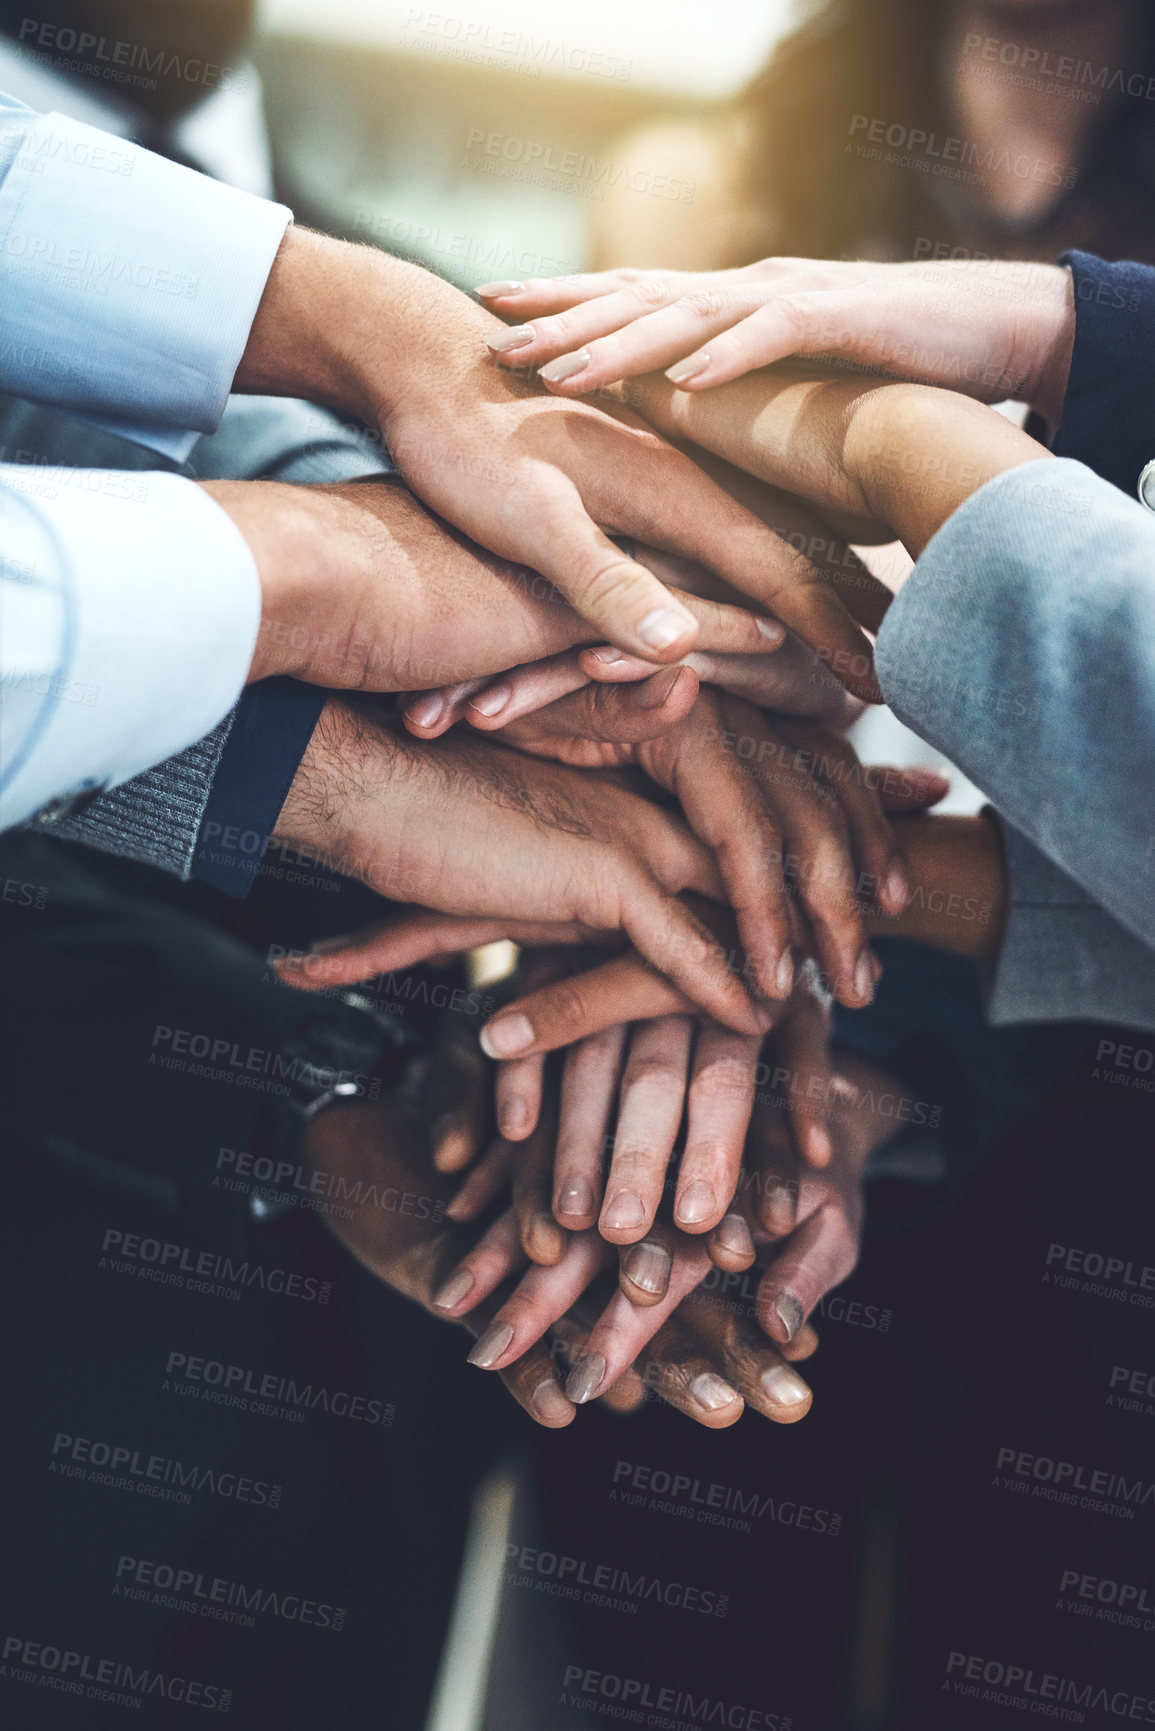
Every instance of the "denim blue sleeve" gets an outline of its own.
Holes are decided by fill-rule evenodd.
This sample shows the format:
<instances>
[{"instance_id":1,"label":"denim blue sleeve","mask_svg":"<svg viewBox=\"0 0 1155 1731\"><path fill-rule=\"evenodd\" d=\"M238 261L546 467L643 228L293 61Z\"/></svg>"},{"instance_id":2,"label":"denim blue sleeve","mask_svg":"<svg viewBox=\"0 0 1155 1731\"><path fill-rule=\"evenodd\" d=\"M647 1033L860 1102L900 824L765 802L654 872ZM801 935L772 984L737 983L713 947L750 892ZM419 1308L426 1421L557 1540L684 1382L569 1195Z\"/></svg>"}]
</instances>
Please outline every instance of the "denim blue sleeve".
<instances>
[{"instance_id":1,"label":"denim blue sleeve","mask_svg":"<svg viewBox=\"0 0 1155 1731\"><path fill-rule=\"evenodd\" d=\"M1074 281L1076 308L1076 335L1061 424L1053 445L1054 455L1076 459L1135 499L1140 471L1155 455L1155 268L1131 262L1109 262L1072 250L1060 261L1070 266Z\"/></svg>"},{"instance_id":2,"label":"denim blue sleeve","mask_svg":"<svg viewBox=\"0 0 1155 1731\"><path fill-rule=\"evenodd\" d=\"M0 95L0 305L5 313L0 349L0 387L13 395L68 410L182 462L200 432L211 431L220 420L272 264L291 214L285 207L238 191L118 138L58 114L40 115Z\"/></svg>"}]
</instances>

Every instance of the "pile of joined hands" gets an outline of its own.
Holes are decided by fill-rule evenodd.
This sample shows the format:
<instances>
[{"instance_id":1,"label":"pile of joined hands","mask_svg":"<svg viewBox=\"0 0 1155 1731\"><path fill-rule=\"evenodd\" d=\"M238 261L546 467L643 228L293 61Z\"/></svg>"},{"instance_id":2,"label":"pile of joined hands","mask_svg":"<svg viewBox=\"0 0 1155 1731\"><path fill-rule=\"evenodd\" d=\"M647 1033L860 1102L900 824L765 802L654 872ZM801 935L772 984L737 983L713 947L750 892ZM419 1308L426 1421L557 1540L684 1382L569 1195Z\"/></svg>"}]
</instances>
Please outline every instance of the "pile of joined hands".
<instances>
[{"instance_id":1,"label":"pile of joined hands","mask_svg":"<svg viewBox=\"0 0 1155 1731\"><path fill-rule=\"evenodd\" d=\"M438 1230L374 1209L334 1228L367 1268L477 1337L470 1362L497 1371L536 1421L559 1428L591 1397L628 1410L651 1389L705 1425L728 1426L747 1404L779 1423L803 1417L812 1394L796 1368L818 1345L808 1317L857 1260L865 1163L884 1131L860 1106L872 1079L862 1062L829 1049L830 1003L864 1009L881 975L869 938L901 923L928 834L950 823L921 815L947 791L940 775L862 768L844 731L878 697L870 645L892 597L846 543L900 540L915 558L951 511L988 477L1047 452L1005 420L957 393L861 373L904 370L898 337L923 322L973 342L986 364L973 394L1053 404L1070 346L1067 273L1045 274L1004 355L989 307L951 267L811 266L787 259L701 283L637 272L479 290L499 314L536 319L487 336L497 363L536 367L554 395L601 394L582 414L609 417L642 442L664 433L739 506L716 564L619 537L610 577L557 590L521 565L477 550L445 620L442 666L469 667L452 645L476 632L492 668L429 690L398 676L404 731L356 698L330 700L310 750L309 773L297 779L277 833L339 862L408 912L283 965L285 980L317 991L452 958L500 938L522 946L516 991L475 1041L458 1015L394 1099L321 1114L309 1131L307 1159L353 1180L401 1172L445 1209ZM334 510L378 511L374 487L331 488ZM638 603L623 552L646 587L644 619L606 631ZM534 652L498 676L492 639ZM423 497L420 456L398 451L403 472ZM662 500L641 499L659 541ZM831 357L860 363L853 376L830 368ZM548 401L536 383L521 400Z\"/></svg>"}]
</instances>

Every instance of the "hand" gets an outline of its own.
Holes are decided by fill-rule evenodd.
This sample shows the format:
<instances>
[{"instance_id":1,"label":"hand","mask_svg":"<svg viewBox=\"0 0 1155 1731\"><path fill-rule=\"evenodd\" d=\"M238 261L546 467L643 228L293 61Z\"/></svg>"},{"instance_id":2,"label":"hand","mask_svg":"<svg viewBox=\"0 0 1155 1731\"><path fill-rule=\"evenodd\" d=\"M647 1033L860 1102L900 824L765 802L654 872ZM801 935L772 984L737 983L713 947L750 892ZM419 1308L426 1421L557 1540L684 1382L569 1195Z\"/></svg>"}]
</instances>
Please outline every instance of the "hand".
<instances>
[{"instance_id":1,"label":"hand","mask_svg":"<svg viewBox=\"0 0 1155 1731\"><path fill-rule=\"evenodd\" d=\"M549 577L602 638L657 661L677 660L695 645L695 618L643 564L625 557L606 532L630 534L707 564L816 648L851 655L869 654L869 644L820 572L629 412L556 402L542 389L502 375L490 362L486 341L501 329L497 320L441 279L371 248L353 247L290 227L271 271L236 380L236 389L289 393L353 411L380 429L407 482L425 503L490 550ZM862 683L862 695L878 697L873 678Z\"/></svg>"},{"instance_id":2,"label":"hand","mask_svg":"<svg viewBox=\"0 0 1155 1731\"><path fill-rule=\"evenodd\" d=\"M338 690L409 691L451 680L486 678L516 662L596 640L596 635L547 579L486 552L431 515L402 485L391 481L302 486L273 482L215 481L200 483L237 525L254 556L262 589L262 619L248 681L281 673ZM681 594L678 601L694 617L703 651L752 654L774 648L785 635L775 621L756 621L743 607Z\"/></svg>"},{"instance_id":3,"label":"hand","mask_svg":"<svg viewBox=\"0 0 1155 1731\"><path fill-rule=\"evenodd\" d=\"M569 942L620 933L699 1006L741 1033L764 1032L772 1017L751 1001L713 935L678 897L687 888L721 903L725 894L711 853L673 814L601 777L597 778L480 742L449 740L418 746L368 714L331 699L324 710L278 820L275 835L308 850L392 900L515 926L522 921L559 922ZM284 978L313 985L314 970L288 966ZM331 971L332 957L316 957L321 972Z\"/></svg>"},{"instance_id":4,"label":"hand","mask_svg":"<svg viewBox=\"0 0 1155 1731\"><path fill-rule=\"evenodd\" d=\"M788 357L846 361L884 373L959 390L990 404L1013 397L1027 402L1058 423L1074 339L1075 307L1071 273L1062 267L1022 262L847 263L773 257L739 269L700 273L624 270L513 285L485 285L476 292L495 312L519 322L490 341L504 366L539 369L552 390L569 397L664 367L669 381L688 392L707 389Z\"/></svg>"}]
</instances>

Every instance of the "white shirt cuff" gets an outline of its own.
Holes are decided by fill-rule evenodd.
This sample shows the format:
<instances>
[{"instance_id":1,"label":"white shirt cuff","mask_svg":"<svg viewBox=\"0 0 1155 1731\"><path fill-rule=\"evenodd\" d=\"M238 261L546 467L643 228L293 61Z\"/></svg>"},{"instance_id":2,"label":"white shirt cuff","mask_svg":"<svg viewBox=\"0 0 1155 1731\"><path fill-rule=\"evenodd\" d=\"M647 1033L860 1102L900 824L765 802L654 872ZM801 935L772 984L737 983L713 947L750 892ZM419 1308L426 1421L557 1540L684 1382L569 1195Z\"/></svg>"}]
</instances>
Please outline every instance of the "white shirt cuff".
<instances>
[{"instance_id":1,"label":"white shirt cuff","mask_svg":"<svg viewBox=\"0 0 1155 1731\"><path fill-rule=\"evenodd\" d=\"M205 736L232 707L245 681L259 630L262 593L249 546L226 514L196 483L166 474L0 465L0 541L5 552L0 574L0 655L3 671L0 701L7 765L0 791L0 829L25 820L54 798L125 781Z\"/></svg>"}]
</instances>

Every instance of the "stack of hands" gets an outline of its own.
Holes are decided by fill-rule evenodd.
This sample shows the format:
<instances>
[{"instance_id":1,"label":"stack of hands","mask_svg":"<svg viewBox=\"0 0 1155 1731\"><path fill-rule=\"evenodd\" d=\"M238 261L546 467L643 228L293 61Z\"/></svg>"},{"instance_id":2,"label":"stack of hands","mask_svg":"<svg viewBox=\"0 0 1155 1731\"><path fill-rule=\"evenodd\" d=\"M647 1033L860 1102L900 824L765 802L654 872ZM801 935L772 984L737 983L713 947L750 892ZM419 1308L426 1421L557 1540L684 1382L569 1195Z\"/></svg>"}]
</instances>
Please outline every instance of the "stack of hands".
<instances>
[{"instance_id":1,"label":"stack of hands","mask_svg":"<svg viewBox=\"0 0 1155 1731\"><path fill-rule=\"evenodd\" d=\"M266 593L253 678L284 671L333 689L277 831L405 908L387 923L282 964L284 979L317 991L456 956L499 938L523 946L516 992L476 1039L456 1025L394 1098L323 1112L308 1131L308 1159L332 1173L403 1183L438 1204L439 1224L374 1209L334 1228L373 1273L477 1336L470 1362L498 1372L536 1421L558 1428L592 1397L628 1409L652 1390L704 1424L726 1426L748 1405L782 1423L805 1415L812 1395L796 1367L817 1345L808 1317L857 1260L865 1162L891 1126L863 1106L874 1081L865 1064L829 1049L829 1005L868 1006L881 973L869 940L882 930L934 936L908 907L913 884L990 867L982 822L923 816L947 788L939 775L861 766L844 731L878 691L870 646L894 591L871 576L847 543L900 541L914 558L955 508L993 474L1048 453L978 401L1018 395L1052 416L1061 399L1074 329L1068 273L1039 266L1011 316L972 267L838 266L780 260L706 279L624 272L557 283L491 284L481 295L515 327L447 299L436 387L392 353L388 394L356 371L359 412L379 425L407 481L300 489L219 481L208 488L247 534ZM292 248L315 274L329 244L302 233L273 272L280 329L298 315ZM351 368L315 340L308 395L348 403ZM249 389L285 374L276 354L262 355L262 311L246 363ZM308 298L316 333L344 325ZM399 692L396 716L363 692Z\"/></svg>"}]
</instances>

